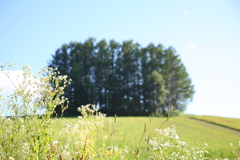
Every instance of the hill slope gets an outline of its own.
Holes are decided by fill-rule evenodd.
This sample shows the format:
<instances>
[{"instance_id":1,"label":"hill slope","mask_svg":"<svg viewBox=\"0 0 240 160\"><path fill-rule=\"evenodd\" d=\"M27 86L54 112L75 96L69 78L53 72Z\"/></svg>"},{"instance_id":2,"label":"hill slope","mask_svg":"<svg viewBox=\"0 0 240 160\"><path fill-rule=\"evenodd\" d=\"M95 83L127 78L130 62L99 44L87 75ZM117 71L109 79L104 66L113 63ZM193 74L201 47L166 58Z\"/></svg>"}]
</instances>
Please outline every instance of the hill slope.
<instances>
[{"instance_id":1,"label":"hill slope","mask_svg":"<svg viewBox=\"0 0 240 160\"><path fill-rule=\"evenodd\" d=\"M177 133L179 136L181 141L185 141L189 143L190 146L197 146L202 145L206 142L209 146L209 152L208 157L212 159L218 158L219 159L227 158L228 159L232 159L236 157L231 152L236 149L230 146L230 142L236 147L240 140L240 132L227 128L217 125L193 119L192 118L184 116L179 117L175 117L171 118L163 125L163 129L168 127L172 125L176 125ZM108 123L114 121L114 118L107 118L107 124L104 133L106 135L110 134L114 129L114 134L112 143L118 144L123 144L123 142L134 147L138 146L139 143L144 132L145 125L146 123L146 134L150 137L154 135L154 129L159 128L166 118L160 118L154 117L150 118L146 117L118 117L116 123Z\"/></svg>"},{"instance_id":2,"label":"hill slope","mask_svg":"<svg viewBox=\"0 0 240 160\"><path fill-rule=\"evenodd\" d=\"M239 131L240 131L240 119L232 118L223 117L209 116L191 116L191 118L204 121L208 122L222 126L233 129Z\"/></svg>"}]
</instances>

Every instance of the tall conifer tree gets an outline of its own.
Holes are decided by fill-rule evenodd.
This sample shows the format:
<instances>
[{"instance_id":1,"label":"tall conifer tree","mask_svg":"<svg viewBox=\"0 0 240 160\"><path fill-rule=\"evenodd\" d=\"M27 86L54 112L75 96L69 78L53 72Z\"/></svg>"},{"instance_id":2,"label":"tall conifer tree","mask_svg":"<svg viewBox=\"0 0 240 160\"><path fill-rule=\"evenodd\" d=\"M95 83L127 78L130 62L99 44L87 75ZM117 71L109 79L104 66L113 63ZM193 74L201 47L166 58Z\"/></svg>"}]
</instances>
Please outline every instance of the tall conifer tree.
<instances>
[{"instance_id":1,"label":"tall conifer tree","mask_svg":"<svg viewBox=\"0 0 240 160\"><path fill-rule=\"evenodd\" d=\"M122 44L112 40L109 43L104 40L97 42L94 38L90 38L83 43L79 42L70 42L69 45L65 44L55 52L49 64L50 67L58 68L61 74L69 76L72 80L72 84L66 89L65 94L69 98L70 104L67 113L70 115L77 114L77 107L90 103L99 105L101 110L109 115L115 114L133 116L147 116L152 114L156 114L156 111L161 111L165 115L168 111L168 106L173 106L173 110L185 110L188 102L192 100L194 92L194 87L184 66L176 52L173 48L164 49L162 45L158 45L150 44L146 47L141 47L139 44L132 41L124 41Z\"/></svg>"}]
</instances>

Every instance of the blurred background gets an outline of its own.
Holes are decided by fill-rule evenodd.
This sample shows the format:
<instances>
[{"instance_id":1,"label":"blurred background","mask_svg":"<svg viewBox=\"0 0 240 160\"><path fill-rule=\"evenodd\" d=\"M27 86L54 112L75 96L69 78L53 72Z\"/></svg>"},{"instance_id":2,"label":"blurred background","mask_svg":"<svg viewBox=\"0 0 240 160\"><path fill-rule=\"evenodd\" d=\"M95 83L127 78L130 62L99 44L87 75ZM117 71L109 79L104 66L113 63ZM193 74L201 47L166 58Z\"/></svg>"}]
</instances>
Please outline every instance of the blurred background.
<instances>
[{"instance_id":1,"label":"blurred background","mask_svg":"<svg viewBox=\"0 0 240 160\"><path fill-rule=\"evenodd\" d=\"M85 1L81 0L62 1L58 0L47 1L45 0L39 1L21 0L23 1L0 0L0 65L3 65L10 61L13 65L13 69L11 73L13 77L21 73L22 66L27 64L31 66L35 74L43 67L47 66L49 61L56 50L66 43L67 44L72 41L83 42L90 37L96 38L97 41L104 39L108 41L112 39L118 42L126 40L132 40L144 47L151 43L156 45L161 44L166 48L170 46L175 48L186 68L191 78L196 90L193 100L188 106L185 113L200 115L210 115L240 118L240 105L239 101L240 95L240 46L240 1L236 0L214 0L210 1L206 0L196 1L185 0L181 1L174 0L170 1L154 0L149 1L137 0L128 1L94 0ZM12 85L0 72L0 88L4 88L3 94L7 95L12 92Z\"/></svg>"}]
</instances>

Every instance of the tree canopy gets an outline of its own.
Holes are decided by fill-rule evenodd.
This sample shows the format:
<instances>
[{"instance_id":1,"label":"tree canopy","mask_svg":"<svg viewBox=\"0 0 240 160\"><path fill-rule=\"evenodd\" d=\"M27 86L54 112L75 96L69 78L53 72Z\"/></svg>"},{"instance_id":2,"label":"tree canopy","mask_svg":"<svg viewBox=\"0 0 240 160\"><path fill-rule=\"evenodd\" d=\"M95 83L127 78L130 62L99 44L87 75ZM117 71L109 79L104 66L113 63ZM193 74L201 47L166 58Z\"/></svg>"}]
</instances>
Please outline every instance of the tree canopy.
<instances>
[{"instance_id":1,"label":"tree canopy","mask_svg":"<svg viewBox=\"0 0 240 160\"><path fill-rule=\"evenodd\" d=\"M119 43L113 40L109 41L103 40L97 42L94 38L90 38L84 42L71 42L68 44L64 44L57 50L48 63L49 67L59 68L58 69L62 75L67 75L72 79L72 83L65 89L65 96L69 98L69 109L67 109L65 114L72 115L77 114L77 107L88 104L95 104L99 106L99 110L109 115L116 114L122 116L146 116L160 113L164 115L168 112L168 107L172 106L173 110L178 110L183 111L186 109L188 102L192 100L194 93L194 87L185 67L176 51L171 47L166 49L160 44L158 45L150 44L146 47L142 47L141 45L130 40Z\"/></svg>"}]
</instances>

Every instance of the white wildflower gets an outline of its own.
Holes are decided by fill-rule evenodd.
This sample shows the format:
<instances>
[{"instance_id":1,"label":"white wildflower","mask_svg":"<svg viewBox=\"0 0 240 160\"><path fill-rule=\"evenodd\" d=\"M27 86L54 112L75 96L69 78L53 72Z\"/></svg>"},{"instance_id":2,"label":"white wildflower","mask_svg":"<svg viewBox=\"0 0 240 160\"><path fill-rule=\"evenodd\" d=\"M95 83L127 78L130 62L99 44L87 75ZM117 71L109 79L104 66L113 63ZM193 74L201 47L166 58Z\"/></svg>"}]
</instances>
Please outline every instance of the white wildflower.
<instances>
[{"instance_id":1,"label":"white wildflower","mask_svg":"<svg viewBox=\"0 0 240 160\"><path fill-rule=\"evenodd\" d=\"M175 152L173 152L172 155L172 157L178 157L178 154Z\"/></svg>"},{"instance_id":2,"label":"white wildflower","mask_svg":"<svg viewBox=\"0 0 240 160\"><path fill-rule=\"evenodd\" d=\"M55 146L59 144L59 141L56 140L52 142L52 145Z\"/></svg>"},{"instance_id":3,"label":"white wildflower","mask_svg":"<svg viewBox=\"0 0 240 160\"><path fill-rule=\"evenodd\" d=\"M10 67L12 67L12 63L11 62L7 62L7 66Z\"/></svg>"}]
</instances>

